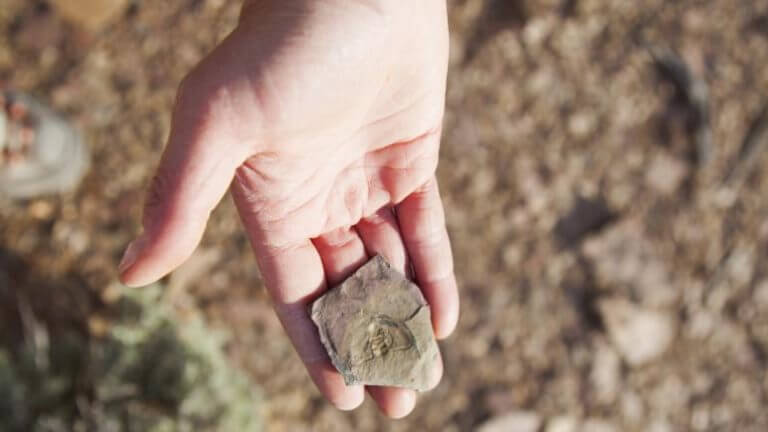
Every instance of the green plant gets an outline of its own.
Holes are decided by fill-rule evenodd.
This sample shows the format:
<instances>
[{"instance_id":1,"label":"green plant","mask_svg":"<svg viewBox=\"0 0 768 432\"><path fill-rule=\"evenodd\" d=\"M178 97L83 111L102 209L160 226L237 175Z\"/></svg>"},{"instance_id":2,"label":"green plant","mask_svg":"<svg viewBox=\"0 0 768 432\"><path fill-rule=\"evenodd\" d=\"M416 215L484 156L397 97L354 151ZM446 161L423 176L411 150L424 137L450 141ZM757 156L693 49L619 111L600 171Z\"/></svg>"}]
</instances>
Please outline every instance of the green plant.
<instances>
[{"instance_id":1,"label":"green plant","mask_svg":"<svg viewBox=\"0 0 768 432\"><path fill-rule=\"evenodd\" d=\"M118 317L105 336L97 338L84 335L76 329L55 329L55 337L48 338L48 328L37 322L35 343L26 340L18 347L0 347L0 430L54 432L75 430L172 432L199 431L260 431L259 398L248 378L229 364L221 349L227 338L223 332L210 329L196 313L184 318L181 325L169 304L163 301L161 287L154 287L131 291L118 302Z\"/></svg>"}]
</instances>

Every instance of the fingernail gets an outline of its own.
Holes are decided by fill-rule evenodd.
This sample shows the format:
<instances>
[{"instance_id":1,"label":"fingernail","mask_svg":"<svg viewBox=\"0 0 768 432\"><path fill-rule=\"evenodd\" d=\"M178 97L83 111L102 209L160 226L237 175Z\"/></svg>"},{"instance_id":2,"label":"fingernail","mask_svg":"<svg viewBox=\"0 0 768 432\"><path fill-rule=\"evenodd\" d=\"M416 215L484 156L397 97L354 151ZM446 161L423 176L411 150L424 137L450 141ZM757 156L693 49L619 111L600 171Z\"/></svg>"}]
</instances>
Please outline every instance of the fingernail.
<instances>
[{"instance_id":1,"label":"fingernail","mask_svg":"<svg viewBox=\"0 0 768 432\"><path fill-rule=\"evenodd\" d=\"M143 237L139 237L139 238L131 242L126 249L119 265L118 270L120 274L124 273L128 269L133 266L141 251L145 242L144 241Z\"/></svg>"}]
</instances>

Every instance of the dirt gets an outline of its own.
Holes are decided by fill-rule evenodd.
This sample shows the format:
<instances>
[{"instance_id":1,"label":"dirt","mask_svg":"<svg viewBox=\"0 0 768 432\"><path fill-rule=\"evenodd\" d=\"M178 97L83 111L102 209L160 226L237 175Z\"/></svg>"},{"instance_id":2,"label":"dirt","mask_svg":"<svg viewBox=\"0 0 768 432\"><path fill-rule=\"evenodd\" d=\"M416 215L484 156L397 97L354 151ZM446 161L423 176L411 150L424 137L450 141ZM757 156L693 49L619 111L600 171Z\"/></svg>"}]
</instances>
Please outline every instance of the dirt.
<instances>
[{"instance_id":1,"label":"dirt","mask_svg":"<svg viewBox=\"0 0 768 432\"><path fill-rule=\"evenodd\" d=\"M201 306L211 323L231 330L236 340L228 347L233 362L246 368L268 398L268 431L421 430L464 431L509 413L534 413L543 430L563 430L580 422L585 430L660 431L759 431L768 429L766 362L768 358L768 249L768 178L760 168L766 165L768 88L768 3L747 1L453 0L450 4L452 55L441 161L439 173L462 295L462 313L457 333L441 345L446 373L438 389L421 396L415 413L401 421L386 420L369 400L356 412L342 413L327 405L312 386L271 311L246 241L229 198L214 212L198 260L210 270L193 277L176 276L172 298L182 307ZM76 303L81 314L97 314L114 282L119 253L138 228L143 190L158 159L168 129L169 115L178 81L237 23L238 2L207 0L132 1L110 26L95 33L76 28L40 1L4 0L0 13L0 80L42 96L85 131L94 154L93 169L77 192L64 196L0 205L0 248L22 260L10 273L33 273L84 291ZM611 322L603 321L604 305L630 302L646 316L662 316L674 325L672 343L641 363L628 362L624 350L633 345L617 341Z\"/></svg>"}]
</instances>

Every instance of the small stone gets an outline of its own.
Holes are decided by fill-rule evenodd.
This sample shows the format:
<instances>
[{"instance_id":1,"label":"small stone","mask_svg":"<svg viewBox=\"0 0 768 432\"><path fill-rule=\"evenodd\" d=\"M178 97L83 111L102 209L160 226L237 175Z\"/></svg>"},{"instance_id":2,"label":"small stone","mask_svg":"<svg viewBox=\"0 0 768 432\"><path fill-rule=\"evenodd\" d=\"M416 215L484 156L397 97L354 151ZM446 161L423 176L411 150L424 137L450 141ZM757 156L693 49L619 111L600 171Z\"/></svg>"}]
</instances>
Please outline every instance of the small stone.
<instances>
[{"instance_id":1,"label":"small stone","mask_svg":"<svg viewBox=\"0 0 768 432\"><path fill-rule=\"evenodd\" d=\"M107 25L121 13L128 4L127 0L52 0L53 5L62 17L89 32L97 32L105 29Z\"/></svg>"},{"instance_id":2,"label":"small stone","mask_svg":"<svg viewBox=\"0 0 768 432\"><path fill-rule=\"evenodd\" d=\"M358 384L403 387L421 391L427 390L434 385L439 357L439 351L432 328L430 309L418 287L394 269L380 256L376 256L338 286L330 290L311 305L311 316L319 331L321 340L337 370L341 373L347 385Z\"/></svg>"},{"instance_id":3,"label":"small stone","mask_svg":"<svg viewBox=\"0 0 768 432\"><path fill-rule=\"evenodd\" d=\"M675 429L665 420L661 419L657 419L650 423L647 429L648 432L671 432Z\"/></svg>"},{"instance_id":4,"label":"small stone","mask_svg":"<svg viewBox=\"0 0 768 432\"><path fill-rule=\"evenodd\" d=\"M557 416L548 421L547 426L545 430L547 432L577 432L580 421L577 418L569 416Z\"/></svg>"},{"instance_id":5,"label":"small stone","mask_svg":"<svg viewBox=\"0 0 768 432\"><path fill-rule=\"evenodd\" d=\"M768 307L768 279L764 279L758 283L754 291L753 297L755 302L759 307L764 308Z\"/></svg>"},{"instance_id":6,"label":"small stone","mask_svg":"<svg viewBox=\"0 0 768 432\"><path fill-rule=\"evenodd\" d=\"M649 362L655 359L665 352L672 342L675 334L675 323L670 314L660 310L639 307L624 299L616 298L601 300L598 306L606 328L613 344L631 366L638 366Z\"/></svg>"},{"instance_id":7,"label":"small stone","mask_svg":"<svg viewBox=\"0 0 768 432\"><path fill-rule=\"evenodd\" d=\"M54 206L50 201L44 200L36 200L29 204L27 209L29 215L33 218L37 220L48 220L52 217L54 210Z\"/></svg>"},{"instance_id":8,"label":"small stone","mask_svg":"<svg viewBox=\"0 0 768 432\"><path fill-rule=\"evenodd\" d=\"M568 124L568 130L575 138L586 138L595 131L598 121L597 116L592 112L584 111L582 112L578 112L569 117Z\"/></svg>"},{"instance_id":9,"label":"small stone","mask_svg":"<svg viewBox=\"0 0 768 432\"><path fill-rule=\"evenodd\" d=\"M664 195L672 194L677 190L689 172L687 165L682 161L676 158L663 154L659 154L652 161L646 175L646 182L651 188Z\"/></svg>"},{"instance_id":10,"label":"small stone","mask_svg":"<svg viewBox=\"0 0 768 432\"><path fill-rule=\"evenodd\" d=\"M611 346L606 343L599 343L596 349L590 375L590 381L595 393L595 398L598 403L605 404L612 404L616 399L619 393L621 385L621 359Z\"/></svg>"},{"instance_id":11,"label":"small stone","mask_svg":"<svg viewBox=\"0 0 768 432\"><path fill-rule=\"evenodd\" d=\"M518 411L508 413L491 419L482 424L477 428L477 432L537 432L541 425L541 420L539 416L533 412Z\"/></svg>"},{"instance_id":12,"label":"small stone","mask_svg":"<svg viewBox=\"0 0 768 432\"><path fill-rule=\"evenodd\" d=\"M616 216L612 210L600 199L589 199L577 197L573 207L564 215L559 219L554 229L554 232L561 246L568 247L573 246L581 241L583 238L600 230L614 220Z\"/></svg>"}]
</instances>

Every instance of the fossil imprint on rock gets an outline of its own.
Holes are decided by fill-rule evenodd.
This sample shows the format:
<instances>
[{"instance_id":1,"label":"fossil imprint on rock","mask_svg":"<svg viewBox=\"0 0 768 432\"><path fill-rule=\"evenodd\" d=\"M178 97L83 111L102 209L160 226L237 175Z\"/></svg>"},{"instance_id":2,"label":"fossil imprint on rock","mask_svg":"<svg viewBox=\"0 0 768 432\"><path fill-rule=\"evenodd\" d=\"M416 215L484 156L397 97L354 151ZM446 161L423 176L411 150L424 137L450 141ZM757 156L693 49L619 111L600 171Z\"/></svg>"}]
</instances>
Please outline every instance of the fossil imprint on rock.
<instances>
[{"instance_id":1,"label":"fossil imprint on rock","mask_svg":"<svg viewBox=\"0 0 768 432\"><path fill-rule=\"evenodd\" d=\"M415 346L415 342L414 337L410 330L402 323L397 322L391 318L385 315L381 315L373 317L366 327L366 331L359 331L360 335L366 336L360 339L365 342L353 347L353 351L350 352L350 363L355 366L387 355L391 352L401 351L410 349Z\"/></svg>"},{"instance_id":2,"label":"fossil imprint on rock","mask_svg":"<svg viewBox=\"0 0 768 432\"><path fill-rule=\"evenodd\" d=\"M321 339L332 362L342 375L347 385L362 384L404 387L424 391L434 384L435 373L439 366L439 352L432 328L429 307L418 287L392 268L382 257L376 256L338 286L330 290L312 304L311 316L319 331Z\"/></svg>"}]
</instances>

